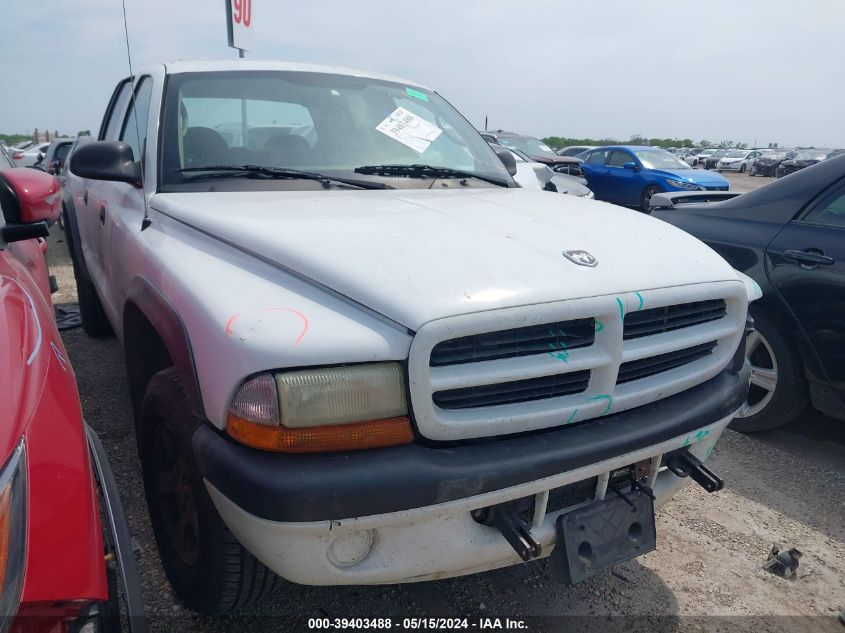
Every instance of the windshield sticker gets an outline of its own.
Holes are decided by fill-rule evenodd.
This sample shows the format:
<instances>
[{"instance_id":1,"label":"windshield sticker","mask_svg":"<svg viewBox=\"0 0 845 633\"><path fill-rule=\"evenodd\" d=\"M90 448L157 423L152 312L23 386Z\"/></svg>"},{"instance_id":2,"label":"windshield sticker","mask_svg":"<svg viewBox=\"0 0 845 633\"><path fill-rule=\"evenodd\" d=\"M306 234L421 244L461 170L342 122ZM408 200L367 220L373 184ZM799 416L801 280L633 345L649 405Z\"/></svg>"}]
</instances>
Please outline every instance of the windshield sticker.
<instances>
[{"instance_id":1,"label":"windshield sticker","mask_svg":"<svg viewBox=\"0 0 845 633\"><path fill-rule=\"evenodd\" d=\"M428 95L420 91L414 89L410 87L406 87L406 94L409 96L425 102L429 101Z\"/></svg>"},{"instance_id":2,"label":"windshield sticker","mask_svg":"<svg viewBox=\"0 0 845 633\"><path fill-rule=\"evenodd\" d=\"M424 153L435 140L441 135L442 131L439 127L425 120L400 106L374 129L409 147L420 154Z\"/></svg>"}]
</instances>

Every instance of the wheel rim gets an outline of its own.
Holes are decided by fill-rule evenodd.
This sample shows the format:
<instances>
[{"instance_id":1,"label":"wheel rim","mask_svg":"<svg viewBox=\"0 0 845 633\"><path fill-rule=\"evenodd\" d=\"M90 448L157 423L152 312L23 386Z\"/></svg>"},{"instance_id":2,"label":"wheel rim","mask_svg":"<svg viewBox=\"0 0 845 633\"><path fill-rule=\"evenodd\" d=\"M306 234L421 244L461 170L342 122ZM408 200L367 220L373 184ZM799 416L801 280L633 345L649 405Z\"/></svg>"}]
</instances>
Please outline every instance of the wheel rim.
<instances>
[{"instance_id":1,"label":"wheel rim","mask_svg":"<svg viewBox=\"0 0 845 633\"><path fill-rule=\"evenodd\" d=\"M191 566L199 561L199 537L198 520L191 481L190 467L179 444L179 439L173 431L162 424L158 430L155 440L155 479L164 527L177 555L184 564Z\"/></svg>"},{"instance_id":2,"label":"wheel rim","mask_svg":"<svg viewBox=\"0 0 845 633\"><path fill-rule=\"evenodd\" d=\"M650 187L645 190L644 197L644 203L643 205L645 209L648 209L650 200L657 191L654 187Z\"/></svg>"},{"instance_id":3,"label":"wheel rim","mask_svg":"<svg viewBox=\"0 0 845 633\"><path fill-rule=\"evenodd\" d=\"M746 343L746 357L751 369L751 383L748 396L737 417L749 417L759 413L769 405L777 389L778 377L778 366L776 357L768 340L758 331L754 331L748 337Z\"/></svg>"}]
</instances>

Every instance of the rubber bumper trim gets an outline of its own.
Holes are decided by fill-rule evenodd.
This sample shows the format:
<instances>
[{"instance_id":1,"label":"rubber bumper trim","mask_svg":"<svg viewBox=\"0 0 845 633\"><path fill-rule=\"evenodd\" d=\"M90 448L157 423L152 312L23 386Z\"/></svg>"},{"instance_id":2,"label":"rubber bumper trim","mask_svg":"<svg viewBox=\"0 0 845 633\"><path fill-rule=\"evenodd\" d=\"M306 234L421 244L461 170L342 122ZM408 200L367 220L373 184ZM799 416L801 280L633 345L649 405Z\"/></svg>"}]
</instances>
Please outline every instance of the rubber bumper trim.
<instances>
[{"instance_id":1,"label":"rubber bumper trim","mask_svg":"<svg viewBox=\"0 0 845 633\"><path fill-rule=\"evenodd\" d=\"M197 429L193 437L193 450L202 476L242 509L260 518L280 522L305 522L367 516L428 506L469 497L541 479L630 453L707 426L734 413L746 398L750 371L745 367L737 374L726 370L705 383L671 397L621 413L547 431L458 446L435 447L418 444L354 452L310 455L288 455L258 451L236 443L207 424Z\"/></svg>"}]
</instances>

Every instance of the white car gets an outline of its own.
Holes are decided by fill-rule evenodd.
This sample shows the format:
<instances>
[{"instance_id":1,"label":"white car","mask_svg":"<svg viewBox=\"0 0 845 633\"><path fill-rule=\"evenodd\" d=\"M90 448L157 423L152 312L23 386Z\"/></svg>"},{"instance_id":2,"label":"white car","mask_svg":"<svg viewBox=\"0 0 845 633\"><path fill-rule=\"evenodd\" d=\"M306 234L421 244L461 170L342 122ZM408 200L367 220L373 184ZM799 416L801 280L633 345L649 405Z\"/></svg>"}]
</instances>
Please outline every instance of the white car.
<instances>
[{"instance_id":1,"label":"white car","mask_svg":"<svg viewBox=\"0 0 845 633\"><path fill-rule=\"evenodd\" d=\"M586 185L585 179L555 172L546 165L532 160L527 154L516 149L499 145L499 147L513 155L516 165L517 173L513 175L514 180L523 188L549 190L594 200L594 194Z\"/></svg>"},{"instance_id":2,"label":"white car","mask_svg":"<svg viewBox=\"0 0 845 633\"><path fill-rule=\"evenodd\" d=\"M16 167L30 167L41 161L50 145L50 141L45 143L35 144L25 149L12 151L12 158Z\"/></svg>"},{"instance_id":3,"label":"white car","mask_svg":"<svg viewBox=\"0 0 845 633\"><path fill-rule=\"evenodd\" d=\"M763 154L763 150L731 150L717 162L716 171L735 171L740 173L744 173L750 169L755 160Z\"/></svg>"},{"instance_id":4,"label":"white car","mask_svg":"<svg viewBox=\"0 0 845 633\"><path fill-rule=\"evenodd\" d=\"M593 149L596 149L597 146L569 146L563 148L556 151L557 154L561 156L577 156L580 154Z\"/></svg>"},{"instance_id":5,"label":"white car","mask_svg":"<svg viewBox=\"0 0 845 633\"><path fill-rule=\"evenodd\" d=\"M310 585L366 585L433 580L485 571L551 555L554 575L571 584L656 547L654 511L691 478L712 493L723 484L703 463L745 400L751 375L744 358L748 305L760 289L700 241L670 225L610 204L518 187L492 148L436 91L404 79L334 67L236 60L170 63L148 68L117 84L97 140L78 146L71 156L66 195L67 227L85 332L101 336L114 332L125 351L147 502L164 568L178 596L193 610L222 613L269 595L278 576ZM226 139L213 128L234 119L246 128L285 125L289 130L252 140L249 132Z\"/></svg>"}]
</instances>

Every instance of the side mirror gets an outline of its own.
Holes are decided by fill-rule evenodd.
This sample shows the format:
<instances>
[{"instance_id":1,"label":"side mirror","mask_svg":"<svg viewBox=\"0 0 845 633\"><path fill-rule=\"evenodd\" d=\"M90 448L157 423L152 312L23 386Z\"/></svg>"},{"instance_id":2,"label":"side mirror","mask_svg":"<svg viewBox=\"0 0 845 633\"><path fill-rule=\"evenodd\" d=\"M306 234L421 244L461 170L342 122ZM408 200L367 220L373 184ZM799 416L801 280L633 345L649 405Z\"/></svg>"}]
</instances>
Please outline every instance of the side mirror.
<instances>
[{"instance_id":1,"label":"side mirror","mask_svg":"<svg viewBox=\"0 0 845 633\"><path fill-rule=\"evenodd\" d=\"M80 177L95 180L125 182L139 189L143 186L140 164L135 162L132 147L121 141L98 141L79 146L71 157L69 167L71 172Z\"/></svg>"},{"instance_id":2,"label":"side mirror","mask_svg":"<svg viewBox=\"0 0 845 633\"><path fill-rule=\"evenodd\" d=\"M0 197L6 222L2 230L2 240L6 243L48 236L49 226L58 220L61 209L61 195L59 182L55 177L44 172L28 169L11 169L0 172Z\"/></svg>"},{"instance_id":3,"label":"side mirror","mask_svg":"<svg viewBox=\"0 0 845 633\"><path fill-rule=\"evenodd\" d=\"M622 166L626 169L636 171L639 169L636 163L632 161L627 162Z\"/></svg>"},{"instance_id":4,"label":"side mirror","mask_svg":"<svg viewBox=\"0 0 845 633\"><path fill-rule=\"evenodd\" d=\"M555 174L555 173L552 169L545 165L537 165L534 169L536 175L542 187L544 187L551 181Z\"/></svg>"},{"instance_id":5,"label":"side mirror","mask_svg":"<svg viewBox=\"0 0 845 633\"><path fill-rule=\"evenodd\" d=\"M517 174L517 169L516 160L509 150L497 147L493 148L496 154L505 167L509 174L513 176Z\"/></svg>"}]
</instances>

